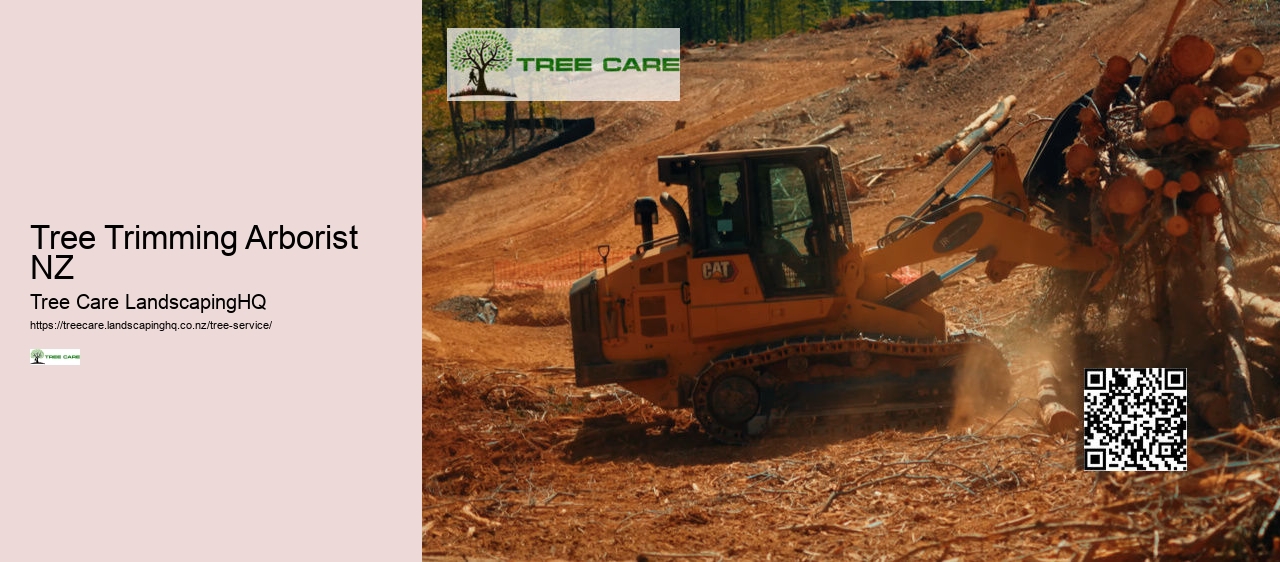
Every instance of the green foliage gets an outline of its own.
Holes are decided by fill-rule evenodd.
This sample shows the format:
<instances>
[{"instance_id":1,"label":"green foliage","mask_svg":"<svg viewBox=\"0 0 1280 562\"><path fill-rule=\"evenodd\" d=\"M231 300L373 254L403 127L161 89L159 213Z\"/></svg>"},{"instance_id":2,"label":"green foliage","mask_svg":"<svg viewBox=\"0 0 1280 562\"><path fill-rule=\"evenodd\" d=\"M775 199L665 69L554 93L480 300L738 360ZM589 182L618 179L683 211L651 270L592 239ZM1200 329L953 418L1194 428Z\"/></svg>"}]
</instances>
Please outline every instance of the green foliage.
<instances>
[{"instance_id":1,"label":"green foliage","mask_svg":"<svg viewBox=\"0 0 1280 562\"><path fill-rule=\"evenodd\" d=\"M497 17L497 8L493 0L423 0L422 9L423 79L423 89L427 90L445 84L447 59L445 35L447 28L490 28L499 27L500 23Z\"/></svg>"},{"instance_id":2,"label":"green foliage","mask_svg":"<svg viewBox=\"0 0 1280 562\"><path fill-rule=\"evenodd\" d=\"M422 98L423 131L446 130L450 125L446 101L446 94L443 86L429 90L424 90Z\"/></svg>"},{"instance_id":3,"label":"green foliage","mask_svg":"<svg viewBox=\"0 0 1280 562\"><path fill-rule=\"evenodd\" d=\"M603 27L597 18L595 2L580 0L561 0L556 2L549 2L544 8L544 27Z\"/></svg>"},{"instance_id":4,"label":"green foliage","mask_svg":"<svg viewBox=\"0 0 1280 562\"><path fill-rule=\"evenodd\" d=\"M455 40L450 50L449 62L452 68L459 71L467 71L472 69L502 71L509 67L512 61L512 49L508 40L498 31L486 29L473 29L460 34Z\"/></svg>"},{"instance_id":5,"label":"green foliage","mask_svg":"<svg viewBox=\"0 0 1280 562\"><path fill-rule=\"evenodd\" d=\"M867 10L886 14L899 19L983 13L1024 8L1028 5L1027 0L985 0L981 2L923 1L901 2L873 2ZM1060 2L1062 0L1047 0L1036 2L1041 5Z\"/></svg>"}]
</instances>

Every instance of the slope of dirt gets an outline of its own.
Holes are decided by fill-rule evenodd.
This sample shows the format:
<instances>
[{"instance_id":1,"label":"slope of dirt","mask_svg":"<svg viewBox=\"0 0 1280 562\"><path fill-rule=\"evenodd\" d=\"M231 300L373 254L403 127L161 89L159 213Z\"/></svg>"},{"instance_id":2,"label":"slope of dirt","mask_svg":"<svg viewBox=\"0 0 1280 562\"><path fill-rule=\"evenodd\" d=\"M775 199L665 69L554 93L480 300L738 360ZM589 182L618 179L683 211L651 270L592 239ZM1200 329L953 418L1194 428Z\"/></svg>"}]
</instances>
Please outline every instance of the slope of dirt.
<instances>
[{"instance_id":1,"label":"slope of dirt","mask_svg":"<svg viewBox=\"0 0 1280 562\"><path fill-rule=\"evenodd\" d=\"M847 163L882 154L876 165L896 165L947 138L1004 94L1019 97L1013 121L997 140L1004 140L1037 115L1050 117L1093 85L1100 68L1094 58L1154 51L1175 1L1117 1L1056 6L1040 24L1024 24L1025 11L881 23L829 33L800 35L692 53L682 66L682 101L667 103L583 103L566 105L566 117L596 117L596 134L513 167L424 190L423 209L431 219L423 238L423 557L484 559L665 560L664 554L706 554L698 559L944 559L954 557L1071 559L1085 556L1098 537L1141 529L1147 543L1116 543L1151 557L1151 534L1176 532L1152 520L1154 511L1099 515L1095 511L1129 487L1079 470L1076 441L1047 436L1028 420L1027 405L942 433L883 432L854 438L775 437L741 448L714 446L699 434L689 412L659 410L615 387L575 389L569 328L551 321L526 325L465 323L432 308L449 297L490 293L496 259L545 260L609 243L620 256L640 241L630 213L635 196L661 194L654 161L657 155L697 151L714 139L723 149L756 147L762 137L801 143L845 119L853 130L829 142ZM1041 272L1023 266L1001 285L990 284L974 267L931 298L957 326L987 331L1018 370L1060 351L1034 322ZM1224 50L1256 42L1272 61L1280 61L1280 34L1273 17L1201 0L1193 5L1178 30L1197 33ZM869 196L891 201L855 210L855 236L873 243L891 217L912 211L948 170L942 162L877 183ZM929 40L945 25L956 28L964 21L978 25L983 48L946 55L915 71L902 70L889 52L902 53L915 38ZM1025 170L1045 125L1035 123L1010 143ZM1254 143L1280 143L1280 125L1261 120L1254 123ZM1261 178L1280 178L1280 166L1273 152L1252 162ZM1206 534L1215 521L1205 516L1177 531L1183 535ZM524 317L557 318L538 298ZM1180 503L1178 509L1218 505L1233 499ZM1015 391L1034 397L1034 384L1023 380ZM658 235L674 231L670 221L661 222Z\"/></svg>"}]
</instances>

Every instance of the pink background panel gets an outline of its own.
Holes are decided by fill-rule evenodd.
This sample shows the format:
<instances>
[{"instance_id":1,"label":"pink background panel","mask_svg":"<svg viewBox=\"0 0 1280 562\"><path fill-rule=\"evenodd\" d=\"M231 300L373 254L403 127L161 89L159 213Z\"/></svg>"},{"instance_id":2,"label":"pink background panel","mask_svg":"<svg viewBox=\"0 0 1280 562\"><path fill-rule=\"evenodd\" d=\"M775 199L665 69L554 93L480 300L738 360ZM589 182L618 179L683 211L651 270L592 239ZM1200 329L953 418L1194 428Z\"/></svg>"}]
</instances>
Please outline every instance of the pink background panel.
<instances>
[{"instance_id":1,"label":"pink background panel","mask_svg":"<svg viewBox=\"0 0 1280 562\"><path fill-rule=\"evenodd\" d=\"M0 273L0 560L409 560L420 556L420 7L411 3L335 3L272 0L248 2L9 2L0 7ZM199 296L262 293L268 298L266 311L35 311L29 293L63 296ZM229 258L213 250L111 250L106 223L153 230L237 229L239 249ZM254 223L268 229L357 228L359 251L243 249ZM29 321L273 321L271 331L35 331ZM94 250L38 251L33 223L97 234ZM31 280L32 254L72 253L71 280ZM45 369L27 365L29 348L81 348L82 365Z\"/></svg>"}]
</instances>

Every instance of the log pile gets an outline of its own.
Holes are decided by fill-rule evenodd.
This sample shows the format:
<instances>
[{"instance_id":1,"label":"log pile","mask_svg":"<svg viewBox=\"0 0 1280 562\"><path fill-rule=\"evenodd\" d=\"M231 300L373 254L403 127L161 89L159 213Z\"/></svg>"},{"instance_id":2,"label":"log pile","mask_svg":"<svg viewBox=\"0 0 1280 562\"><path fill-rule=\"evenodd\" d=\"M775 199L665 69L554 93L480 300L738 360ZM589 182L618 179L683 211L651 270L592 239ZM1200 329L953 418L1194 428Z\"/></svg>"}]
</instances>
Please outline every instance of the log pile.
<instances>
[{"instance_id":1,"label":"log pile","mask_svg":"<svg viewBox=\"0 0 1280 562\"><path fill-rule=\"evenodd\" d=\"M1209 426L1255 424L1261 413L1255 407L1254 379L1280 377L1280 366L1274 364L1251 368L1258 346L1280 347L1280 336L1274 329L1280 317L1275 301L1239 289L1233 276L1235 255L1257 245L1259 228L1241 226L1264 211L1237 183L1236 158L1249 151L1252 140L1247 122L1280 107L1280 82L1261 72L1266 61L1257 47L1243 46L1222 55L1212 44L1194 35L1181 36L1156 55L1134 88L1129 80L1131 61L1119 56L1108 59L1086 106L1079 113L1080 134L1064 152L1066 171L1061 182L1090 192L1092 245L1111 255L1112 267L1093 281L1094 291L1110 291L1110 298L1138 292L1146 299L1150 319L1161 325L1162 333L1147 338L1164 348L1159 358L1167 364L1205 360L1200 369L1208 376L1192 387L1195 408ZM1215 342L1198 357L1172 343L1191 334L1206 338ZM1140 279L1116 291L1107 286L1114 278Z\"/></svg>"},{"instance_id":2,"label":"log pile","mask_svg":"<svg viewBox=\"0 0 1280 562\"><path fill-rule=\"evenodd\" d=\"M1213 45L1196 36L1188 35L1181 37L1151 65L1136 91L1137 100L1119 97L1131 69L1129 61L1120 56L1109 59L1092 95L1093 106L1080 111L1081 132L1076 144L1067 149L1068 174L1077 179L1097 168L1107 213L1135 217L1150 209L1159 207L1168 236L1185 236L1190 215L1221 212L1221 205L1212 201L1223 196L1213 179L1229 175L1236 152L1250 145L1250 134L1245 122L1268 112L1280 104L1276 83L1256 84L1245 82L1261 70L1264 58L1258 49L1248 45L1218 59ZM1134 190L1134 180L1150 191L1150 195Z\"/></svg>"}]
</instances>

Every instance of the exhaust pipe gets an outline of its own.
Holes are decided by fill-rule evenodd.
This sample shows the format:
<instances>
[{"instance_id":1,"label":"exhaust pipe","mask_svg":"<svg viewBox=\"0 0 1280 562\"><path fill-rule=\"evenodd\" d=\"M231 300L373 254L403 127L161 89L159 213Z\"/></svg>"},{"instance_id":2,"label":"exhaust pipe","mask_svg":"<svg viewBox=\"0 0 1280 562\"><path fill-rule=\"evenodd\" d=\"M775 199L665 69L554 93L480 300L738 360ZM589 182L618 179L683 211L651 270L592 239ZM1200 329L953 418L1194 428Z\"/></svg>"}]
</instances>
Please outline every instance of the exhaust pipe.
<instances>
[{"instance_id":1,"label":"exhaust pipe","mask_svg":"<svg viewBox=\"0 0 1280 562\"><path fill-rule=\"evenodd\" d=\"M660 197L660 201L662 205L672 216L675 223L680 241L687 241L690 236L690 228L687 216L682 206L667 192L663 192Z\"/></svg>"}]
</instances>

